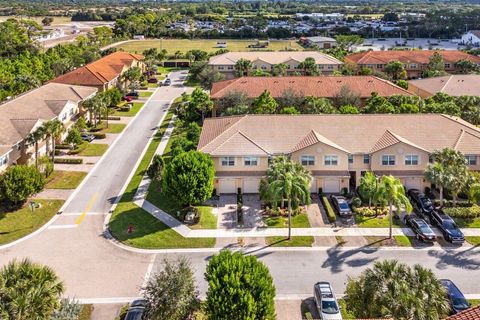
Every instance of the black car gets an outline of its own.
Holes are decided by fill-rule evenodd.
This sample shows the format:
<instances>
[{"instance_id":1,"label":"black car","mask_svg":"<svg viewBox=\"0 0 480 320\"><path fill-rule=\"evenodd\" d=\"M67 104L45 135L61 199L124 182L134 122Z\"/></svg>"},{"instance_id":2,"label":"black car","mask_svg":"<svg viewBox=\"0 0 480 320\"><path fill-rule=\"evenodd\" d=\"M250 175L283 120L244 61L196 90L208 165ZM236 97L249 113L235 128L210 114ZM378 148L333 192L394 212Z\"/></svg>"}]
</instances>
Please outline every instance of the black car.
<instances>
[{"instance_id":1,"label":"black car","mask_svg":"<svg viewBox=\"0 0 480 320\"><path fill-rule=\"evenodd\" d=\"M345 197L341 196L330 195L330 199L334 208L339 216L344 217L351 217L352 215L352 211Z\"/></svg>"},{"instance_id":2,"label":"black car","mask_svg":"<svg viewBox=\"0 0 480 320\"><path fill-rule=\"evenodd\" d=\"M426 242L433 242L436 240L436 236L432 229L429 226L423 219L414 217L410 215L406 215L404 219L405 224L411 228L415 233L417 239Z\"/></svg>"},{"instance_id":3,"label":"black car","mask_svg":"<svg viewBox=\"0 0 480 320\"><path fill-rule=\"evenodd\" d=\"M470 308L470 305L463 294L458 288L451 280L445 279L440 279L441 284L445 287L447 291L447 295L450 302L451 310L451 314L455 314L467 309Z\"/></svg>"},{"instance_id":4,"label":"black car","mask_svg":"<svg viewBox=\"0 0 480 320\"><path fill-rule=\"evenodd\" d=\"M137 299L139 300L134 300L130 305L128 309L128 311L124 319L125 320L140 320L144 317L143 316L145 310L146 300L142 299Z\"/></svg>"},{"instance_id":5,"label":"black car","mask_svg":"<svg viewBox=\"0 0 480 320\"><path fill-rule=\"evenodd\" d=\"M158 79L156 78L150 78L146 81L149 83L157 84L158 83Z\"/></svg>"},{"instance_id":6,"label":"black car","mask_svg":"<svg viewBox=\"0 0 480 320\"><path fill-rule=\"evenodd\" d=\"M423 217L429 216L434 209L434 206L431 200L423 193L416 189L410 189L407 193L408 196L411 201L412 205L416 208L418 213Z\"/></svg>"},{"instance_id":7,"label":"black car","mask_svg":"<svg viewBox=\"0 0 480 320\"><path fill-rule=\"evenodd\" d=\"M446 241L453 243L462 244L465 240L463 234L455 223L455 221L441 210L433 210L430 216L430 220L433 225L438 227L441 231Z\"/></svg>"},{"instance_id":8,"label":"black car","mask_svg":"<svg viewBox=\"0 0 480 320\"><path fill-rule=\"evenodd\" d=\"M137 92L130 92L125 95L127 97L132 97L137 98L139 97L139 93Z\"/></svg>"}]
</instances>

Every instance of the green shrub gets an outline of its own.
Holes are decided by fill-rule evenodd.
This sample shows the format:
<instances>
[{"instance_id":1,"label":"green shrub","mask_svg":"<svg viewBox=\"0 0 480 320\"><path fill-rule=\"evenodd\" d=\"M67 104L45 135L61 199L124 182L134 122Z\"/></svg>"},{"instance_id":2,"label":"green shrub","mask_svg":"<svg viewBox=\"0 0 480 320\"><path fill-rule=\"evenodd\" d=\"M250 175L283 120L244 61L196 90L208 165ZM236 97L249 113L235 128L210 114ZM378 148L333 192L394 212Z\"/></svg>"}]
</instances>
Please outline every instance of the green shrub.
<instances>
[{"instance_id":1,"label":"green shrub","mask_svg":"<svg viewBox=\"0 0 480 320\"><path fill-rule=\"evenodd\" d=\"M38 169L33 166L21 165L16 165L8 168L0 177L0 198L14 205L17 205L24 202L32 195L41 191L45 184L44 178Z\"/></svg>"},{"instance_id":2,"label":"green shrub","mask_svg":"<svg viewBox=\"0 0 480 320\"><path fill-rule=\"evenodd\" d=\"M81 164L83 163L83 159L79 158L55 158L54 161L54 163L61 164Z\"/></svg>"},{"instance_id":3,"label":"green shrub","mask_svg":"<svg viewBox=\"0 0 480 320\"><path fill-rule=\"evenodd\" d=\"M359 197L355 197L355 199L354 197L351 203L352 207L360 207L362 205L362 201Z\"/></svg>"},{"instance_id":4,"label":"green shrub","mask_svg":"<svg viewBox=\"0 0 480 320\"><path fill-rule=\"evenodd\" d=\"M77 147L76 148L69 151L70 156L71 155L74 155L79 153L83 151L87 148L88 144L88 142L82 142L81 144L77 145Z\"/></svg>"},{"instance_id":5,"label":"green shrub","mask_svg":"<svg viewBox=\"0 0 480 320\"><path fill-rule=\"evenodd\" d=\"M480 206L476 205L474 205L470 207L454 207L444 208L443 211L447 214L452 217L459 218L475 218L480 217Z\"/></svg>"},{"instance_id":6,"label":"green shrub","mask_svg":"<svg viewBox=\"0 0 480 320\"><path fill-rule=\"evenodd\" d=\"M325 196L322 197L322 202L324 206L326 213L330 223L334 223L336 220L336 215L327 197Z\"/></svg>"},{"instance_id":7,"label":"green shrub","mask_svg":"<svg viewBox=\"0 0 480 320\"><path fill-rule=\"evenodd\" d=\"M467 200L457 200L455 206L458 207L471 207L472 205L472 203ZM443 202L443 206L444 208L448 208L453 207L453 200L448 200L444 199ZM440 200L436 199L434 201L435 206L440 206Z\"/></svg>"},{"instance_id":8,"label":"green shrub","mask_svg":"<svg viewBox=\"0 0 480 320\"><path fill-rule=\"evenodd\" d=\"M106 134L104 133L92 132L94 133L88 133L94 136L96 140L97 139L104 139L106 138Z\"/></svg>"},{"instance_id":9,"label":"green shrub","mask_svg":"<svg viewBox=\"0 0 480 320\"><path fill-rule=\"evenodd\" d=\"M72 148L71 145L67 144L56 144L55 147L55 149L70 149Z\"/></svg>"},{"instance_id":10,"label":"green shrub","mask_svg":"<svg viewBox=\"0 0 480 320\"><path fill-rule=\"evenodd\" d=\"M367 207L353 207L353 211L357 214L367 217L373 217L379 215L384 215L388 214L388 208L386 207L378 207L377 209L374 207L369 208Z\"/></svg>"}]
</instances>

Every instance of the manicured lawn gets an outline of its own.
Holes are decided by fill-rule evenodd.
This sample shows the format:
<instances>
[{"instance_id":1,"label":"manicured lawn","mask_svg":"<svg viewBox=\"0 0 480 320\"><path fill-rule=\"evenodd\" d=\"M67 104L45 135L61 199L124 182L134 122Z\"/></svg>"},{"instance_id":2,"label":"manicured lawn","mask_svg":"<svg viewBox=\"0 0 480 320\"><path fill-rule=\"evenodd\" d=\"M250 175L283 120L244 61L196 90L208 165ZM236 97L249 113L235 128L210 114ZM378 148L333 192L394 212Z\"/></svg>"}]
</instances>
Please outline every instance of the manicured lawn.
<instances>
[{"instance_id":1,"label":"manicured lawn","mask_svg":"<svg viewBox=\"0 0 480 320\"><path fill-rule=\"evenodd\" d=\"M230 51L247 51L260 50L262 49L248 48L248 45L256 43L254 40L231 40L201 39L190 40L188 39L165 39L161 40L149 40L131 41L116 47L132 53L141 53L148 48L166 49L169 54L174 54L177 50L184 53L190 50L195 49L201 50L209 52L214 52L220 49L216 46L218 41L227 41L227 49ZM263 50L277 51L288 49L304 50L295 40L282 40L280 41L271 41L269 46Z\"/></svg>"},{"instance_id":2,"label":"manicured lawn","mask_svg":"<svg viewBox=\"0 0 480 320\"><path fill-rule=\"evenodd\" d=\"M480 299L468 299L468 301L471 305L471 307L474 307L480 305Z\"/></svg>"},{"instance_id":3,"label":"manicured lawn","mask_svg":"<svg viewBox=\"0 0 480 320\"><path fill-rule=\"evenodd\" d=\"M402 236L394 236L395 241L398 246L407 247L412 247L414 244L414 237Z\"/></svg>"},{"instance_id":4,"label":"manicured lawn","mask_svg":"<svg viewBox=\"0 0 480 320\"><path fill-rule=\"evenodd\" d=\"M455 221L457 225L461 228L480 228L480 218L467 219L465 218L454 218Z\"/></svg>"},{"instance_id":5,"label":"manicured lawn","mask_svg":"<svg viewBox=\"0 0 480 320\"><path fill-rule=\"evenodd\" d=\"M98 132L101 132L99 133L113 134L117 134L122 132L126 126L126 124L118 123L109 123L107 128L105 123L105 128Z\"/></svg>"},{"instance_id":6,"label":"manicured lawn","mask_svg":"<svg viewBox=\"0 0 480 320\"><path fill-rule=\"evenodd\" d=\"M106 144L89 143L87 147L79 153L77 154L80 156L101 156L105 153L108 148L108 145Z\"/></svg>"},{"instance_id":7,"label":"manicured lawn","mask_svg":"<svg viewBox=\"0 0 480 320\"><path fill-rule=\"evenodd\" d=\"M75 189L81 182L87 174L86 172L74 171L62 171L58 170L53 172L47 179L45 189Z\"/></svg>"},{"instance_id":8,"label":"manicured lawn","mask_svg":"<svg viewBox=\"0 0 480 320\"><path fill-rule=\"evenodd\" d=\"M275 216L273 217L266 217L264 221L268 227L279 228L289 227L288 226L288 217L280 216ZM307 214L303 213L293 216L292 217L292 227L295 228L308 228L310 227L310 223L309 223Z\"/></svg>"},{"instance_id":9,"label":"manicured lawn","mask_svg":"<svg viewBox=\"0 0 480 320\"><path fill-rule=\"evenodd\" d=\"M27 204L22 208L15 211L7 212L3 212L4 208L0 209L0 245L14 241L27 235L38 229L50 220L58 211L64 202L63 200L43 200L37 199L34 201L41 204L41 208L36 208L33 213Z\"/></svg>"},{"instance_id":10,"label":"manicured lawn","mask_svg":"<svg viewBox=\"0 0 480 320\"><path fill-rule=\"evenodd\" d=\"M475 246L480 246L480 236L466 236L465 239L466 241Z\"/></svg>"},{"instance_id":11,"label":"manicured lawn","mask_svg":"<svg viewBox=\"0 0 480 320\"><path fill-rule=\"evenodd\" d=\"M119 116L132 117L136 115L140 110L143 107L144 103L142 102L134 102L131 109L129 111L125 111L115 110L115 112L113 112L112 116Z\"/></svg>"},{"instance_id":12,"label":"manicured lawn","mask_svg":"<svg viewBox=\"0 0 480 320\"><path fill-rule=\"evenodd\" d=\"M280 236L274 236L272 237L265 237L266 244L270 246L277 247L311 247L314 241L314 237L312 236L295 236L290 239L292 240L287 240L286 237Z\"/></svg>"},{"instance_id":13,"label":"manicured lawn","mask_svg":"<svg viewBox=\"0 0 480 320\"><path fill-rule=\"evenodd\" d=\"M139 97L149 97L154 93L151 91L140 91L139 93Z\"/></svg>"},{"instance_id":14,"label":"manicured lawn","mask_svg":"<svg viewBox=\"0 0 480 320\"><path fill-rule=\"evenodd\" d=\"M361 215L357 214L355 214L355 220L358 227L369 228L388 228L389 226L389 217L388 215L376 217L365 217ZM394 218L393 221L393 227L402 227L402 225L399 219Z\"/></svg>"}]
</instances>

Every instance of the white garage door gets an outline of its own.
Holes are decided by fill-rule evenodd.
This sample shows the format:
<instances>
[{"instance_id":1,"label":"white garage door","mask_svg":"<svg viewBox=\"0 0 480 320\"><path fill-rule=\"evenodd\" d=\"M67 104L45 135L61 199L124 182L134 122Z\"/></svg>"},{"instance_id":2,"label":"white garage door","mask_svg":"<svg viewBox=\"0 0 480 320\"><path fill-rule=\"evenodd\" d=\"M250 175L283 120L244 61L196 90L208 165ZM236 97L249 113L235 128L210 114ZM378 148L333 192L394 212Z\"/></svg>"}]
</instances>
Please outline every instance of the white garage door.
<instances>
[{"instance_id":1,"label":"white garage door","mask_svg":"<svg viewBox=\"0 0 480 320\"><path fill-rule=\"evenodd\" d=\"M236 194L237 192L236 187L236 183L235 179L219 179L218 190L219 188L218 193L221 194Z\"/></svg>"},{"instance_id":2,"label":"white garage door","mask_svg":"<svg viewBox=\"0 0 480 320\"><path fill-rule=\"evenodd\" d=\"M414 178L408 177L404 179L405 183L405 186L407 190L411 189L415 189L422 190L422 178Z\"/></svg>"},{"instance_id":3,"label":"white garage door","mask_svg":"<svg viewBox=\"0 0 480 320\"><path fill-rule=\"evenodd\" d=\"M254 194L259 193L259 187L260 179L256 178L257 179L244 179L243 184L243 188L242 192L245 193L252 193Z\"/></svg>"},{"instance_id":4,"label":"white garage door","mask_svg":"<svg viewBox=\"0 0 480 320\"><path fill-rule=\"evenodd\" d=\"M317 182L315 178L313 178L310 185L310 192L315 193L317 193L318 192L317 187Z\"/></svg>"},{"instance_id":5,"label":"white garage door","mask_svg":"<svg viewBox=\"0 0 480 320\"><path fill-rule=\"evenodd\" d=\"M338 179L325 179L323 183L323 192L328 193L336 193L340 192L340 183Z\"/></svg>"}]
</instances>

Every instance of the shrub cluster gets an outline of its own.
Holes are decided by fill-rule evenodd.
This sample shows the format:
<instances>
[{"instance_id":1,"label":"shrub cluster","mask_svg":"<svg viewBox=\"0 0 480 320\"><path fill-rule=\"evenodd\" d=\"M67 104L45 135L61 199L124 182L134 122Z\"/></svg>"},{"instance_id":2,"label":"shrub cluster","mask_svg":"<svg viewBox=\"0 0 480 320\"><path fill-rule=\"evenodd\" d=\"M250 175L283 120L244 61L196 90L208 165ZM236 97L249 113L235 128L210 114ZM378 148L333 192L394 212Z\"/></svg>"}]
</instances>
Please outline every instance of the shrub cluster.
<instances>
[{"instance_id":1,"label":"shrub cluster","mask_svg":"<svg viewBox=\"0 0 480 320\"><path fill-rule=\"evenodd\" d=\"M454 207L444 208L443 211L447 214L452 217L459 218L476 218L480 217L480 206L476 205L472 205L474 206L466 207Z\"/></svg>"},{"instance_id":2,"label":"shrub cluster","mask_svg":"<svg viewBox=\"0 0 480 320\"><path fill-rule=\"evenodd\" d=\"M336 215L327 197L325 196L324 195L321 199L326 212L328 218L330 222L330 223L334 223L336 220Z\"/></svg>"},{"instance_id":3,"label":"shrub cluster","mask_svg":"<svg viewBox=\"0 0 480 320\"><path fill-rule=\"evenodd\" d=\"M83 159L79 158L55 158L54 161L54 163L61 164L81 164L83 163Z\"/></svg>"},{"instance_id":4,"label":"shrub cluster","mask_svg":"<svg viewBox=\"0 0 480 320\"><path fill-rule=\"evenodd\" d=\"M379 208L371 207L372 208L364 207L353 207L353 210L355 213L365 217L372 217L380 215L384 215L388 214L388 208L386 207L377 207Z\"/></svg>"},{"instance_id":5,"label":"shrub cluster","mask_svg":"<svg viewBox=\"0 0 480 320\"><path fill-rule=\"evenodd\" d=\"M457 200L455 204L455 207L471 207L472 205L472 203L467 200ZM446 208L454 207L454 203L453 200L443 200L443 207ZM440 206L440 200L436 199L434 201L435 206Z\"/></svg>"}]
</instances>

